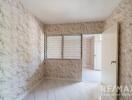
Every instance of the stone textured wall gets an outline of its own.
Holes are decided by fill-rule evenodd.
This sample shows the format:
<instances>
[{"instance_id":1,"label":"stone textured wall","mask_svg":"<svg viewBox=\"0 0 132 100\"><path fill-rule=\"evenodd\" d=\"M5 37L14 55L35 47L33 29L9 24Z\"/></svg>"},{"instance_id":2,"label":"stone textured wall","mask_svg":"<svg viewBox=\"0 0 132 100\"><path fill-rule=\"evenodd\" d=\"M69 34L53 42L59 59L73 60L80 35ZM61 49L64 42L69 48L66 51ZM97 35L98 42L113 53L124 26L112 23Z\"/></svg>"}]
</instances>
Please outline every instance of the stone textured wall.
<instances>
[{"instance_id":1,"label":"stone textured wall","mask_svg":"<svg viewBox=\"0 0 132 100\"><path fill-rule=\"evenodd\" d=\"M109 27L116 22L119 22L120 24L120 35L119 33L120 41L120 49L119 53L120 51L119 57L120 55L120 65L119 67L120 71L119 69L120 74L119 72L120 80L120 85L128 85L128 86L132 85L132 0L122 0L122 1L119 5L113 12L111 16L106 20L105 28L108 28ZM126 96L121 96L120 100L132 100L132 96L128 97L129 96L124 97Z\"/></svg>"},{"instance_id":2,"label":"stone textured wall","mask_svg":"<svg viewBox=\"0 0 132 100\"><path fill-rule=\"evenodd\" d=\"M94 63L93 65L94 60L93 55L94 57L94 36L92 37L83 36L83 47L82 51L83 49L82 63L82 67L86 67L90 69L94 69Z\"/></svg>"},{"instance_id":3,"label":"stone textured wall","mask_svg":"<svg viewBox=\"0 0 132 100\"><path fill-rule=\"evenodd\" d=\"M82 76L82 69L81 60L56 60L58 59L54 60L53 59L51 60L45 60L45 65L44 72L45 70L44 76L45 78L50 79L56 79L69 80L80 81Z\"/></svg>"},{"instance_id":4,"label":"stone textured wall","mask_svg":"<svg viewBox=\"0 0 132 100\"><path fill-rule=\"evenodd\" d=\"M44 25L44 29L45 33L50 34L76 34L87 33L91 34L92 33L99 33L103 32L104 28L104 22L87 22L85 23L78 23L66 24L62 24L48 25Z\"/></svg>"},{"instance_id":5,"label":"stone textured wall","mask_svg":"<svg viewBox=\"0 0 132 100\"><path fill-rule=\"evenodd\" d=\"M43 59L43 29L41 23L39 22L31 15L25 10L20 2L20 0L0 0L0 100L22 100L19 98L22 98L24 94L26 94L28 90L30 90L42 77L44 72L43 71L43 65L42 67L40 63L42 63Z\"/></svg>"},{"instance_id":6,"label":"stone textured wall","mask_svg":"<svg viewBox=\"0 0 132 100\"><path fill-rule=\"evenodd\" d=\"M47 78L49 78L54 79L52 78L61 79L65 79L79 81L81 80L82 72L82 61L80 60L47 60L45 66L44 64L45 70L45 77ZM48 25L44 25L44 32L49 35L64 34L73 34L71 35L75 34L88 33L88 34L95 33L99 33L103 32L104 28L104 22L87 22L85 23L80 23L64 24L60 24Z\"/></svg>"},{"instance_id":7,"label":"stone textured wall","mask_svg":"<svg viewBox=\"0 0 132 100\"><path fill-rule=\"evenodd\" d=\"M43 60L43 30L40 23L30 14L24 9L19 0L0 0L0 100L15 100L19 98L34 86L43 76L43 75L47 78L70 79L81 80L81 61L75 60L46 60L44 67L41 64ZM120 85L132 85L132 72L131 74L132 66L132 11L132 0L123 0L120 4L109 18L105 21L105 28L109 27L116 22L119 22L121 27L120 32L120 69ZM65 24L55 25L44 25L44 31L48 34L69 34L92 33L101 33L104 29L104 22L92 22L90 23ZM131 100L132 97L125 97L123 96L119 99L124 100Z\"/></svg>"}]
</instances>

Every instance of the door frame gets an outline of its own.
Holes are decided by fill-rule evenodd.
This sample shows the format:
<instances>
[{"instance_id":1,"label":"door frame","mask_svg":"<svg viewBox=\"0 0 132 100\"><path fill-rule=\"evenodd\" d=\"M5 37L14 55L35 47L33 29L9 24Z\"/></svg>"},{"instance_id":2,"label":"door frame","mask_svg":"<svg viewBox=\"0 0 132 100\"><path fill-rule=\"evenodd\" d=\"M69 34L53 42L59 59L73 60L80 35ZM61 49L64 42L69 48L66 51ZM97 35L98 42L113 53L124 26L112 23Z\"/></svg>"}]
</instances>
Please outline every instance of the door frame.
<instances>
[{"instance_id":1,"label":"door frame","mask_svg":"<svg viewBox=\"0 0 132 100\"><path fill-rule=\"evenodd\" d=\"M119 78L120 74L120 71L119 73L120 67L120 56L119 58L120 54L120 49L119 51L120 45L120 26L119 22L117 22L113 24L112 23L111 27L106 28L104 31L104 32L108 30L115 25L116 25L116 30L117 28L116 32L117 30L117 48L116 53L117 51L116 55L117 53L116 57L117 55L116 62L117 62L116 65L116 87L119 87L120 85L120 81L119 83L120 77ZM116 93L117 95L116 96L116 100L120 100L119 99L120 96L117 94L121 94L120 93L119 89ZM103 32L102 33L103 35Z\"/></svg>"},{"instance_id":2,"label":"door frame","mask_svg":"<svg viewBox=\"0 0 132 100\"><path fill-rule=\"evenodd\" d=\"M83 35L89 35L87 36L91 35L95 36L94 35L102 34L103 33L99 33L93 34L94 33L88 34L90 33L85 33L83 34L82 32L82 41L81 39L82 43L82 48L81 46L82 51L81 49L82 53L81 55L82 55L81 59L82 57L82 62L83 62ZM92 67L93 65L92 70L98 71L102 71L100 70L96 70L95 67L94 56L95 58L94 51L95 51L94 44L94 40L93 43L93 50L92 57L93 55L92 65ZM82 67L83 69L83 66Z\"/></svg>"}]
</instances>

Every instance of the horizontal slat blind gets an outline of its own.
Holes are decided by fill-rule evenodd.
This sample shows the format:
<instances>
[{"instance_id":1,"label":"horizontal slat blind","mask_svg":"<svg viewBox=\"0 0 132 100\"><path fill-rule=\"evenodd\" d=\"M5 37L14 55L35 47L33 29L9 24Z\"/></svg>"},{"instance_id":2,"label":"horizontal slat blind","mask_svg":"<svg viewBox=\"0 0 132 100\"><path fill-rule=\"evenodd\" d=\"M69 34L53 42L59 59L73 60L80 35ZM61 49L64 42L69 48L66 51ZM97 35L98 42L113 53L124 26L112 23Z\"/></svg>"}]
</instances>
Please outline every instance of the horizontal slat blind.
<instances>
[{"instance_id":1,"label":"horizontal slat blind","mask_svg":"<svg viewBox=\"0 0 132 100\"><path fill-rule=\"evenodd\" d=\"M63 54L64 59L80 59L81 57L81 36L64 36L64 56Z\"/></svg>"},{"instance_id":2,"label":"horizontal slat blind","mask_svg":"<svg viewBox=\"0 0 132 100\"><path fill-rule=\"evenodd\" d=\"M62 58L62 36L47 36L47 58Z\"/></svg>"}]
</instances>

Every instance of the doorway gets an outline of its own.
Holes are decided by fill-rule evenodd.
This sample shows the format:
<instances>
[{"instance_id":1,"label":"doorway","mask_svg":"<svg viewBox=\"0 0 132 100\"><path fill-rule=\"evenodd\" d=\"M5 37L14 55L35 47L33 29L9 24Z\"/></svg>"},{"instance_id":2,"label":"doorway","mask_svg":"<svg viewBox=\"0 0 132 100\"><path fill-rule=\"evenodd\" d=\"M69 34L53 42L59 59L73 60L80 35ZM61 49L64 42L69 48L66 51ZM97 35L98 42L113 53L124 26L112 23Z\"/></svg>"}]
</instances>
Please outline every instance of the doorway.
<instances>
[{"instance_id":1,"label":"doorway","mask_svg":"<svg viewBox=\"0 0 132 100\"><path fill-rule=\"evenodd\" d=\"M101 54L102 56L101 51L101 50L102 46L101 48L102 39L101 34L91 34L93 35L89 34L91 35L87 34L88 35L84 34L82 37L82 81L95 82L100 82L101 80Z\"/></svg>"}]
</instances>

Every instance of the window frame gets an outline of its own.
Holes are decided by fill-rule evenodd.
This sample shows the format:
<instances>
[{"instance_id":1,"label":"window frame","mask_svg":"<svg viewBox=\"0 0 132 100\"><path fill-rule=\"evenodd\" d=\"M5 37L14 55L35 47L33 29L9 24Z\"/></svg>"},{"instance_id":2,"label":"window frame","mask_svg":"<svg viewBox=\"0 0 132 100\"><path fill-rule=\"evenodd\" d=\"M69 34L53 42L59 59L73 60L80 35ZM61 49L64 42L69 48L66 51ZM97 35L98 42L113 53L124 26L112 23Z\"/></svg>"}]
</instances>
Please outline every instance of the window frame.
<instances>
[{"instance_id":1,"label":"window frame","mask_svg":"<svg viewBox=\"0 0 132 100\"><path fill-rule=\"evenodd\" d=\"M44 43L44 49L45 47L44 52L44 56L45 54L44 58L47 60L82 60L82 34L45 34ZM80 36L81 40L80 38L80 45L81 43L80 50L80 58L74 59L76 58L64 58L64 36ZM61 36L62 38L61 45L62 43L61 50L61 58L47 58L47 38L51 36Z\"/></svg>"}]
</instances>

